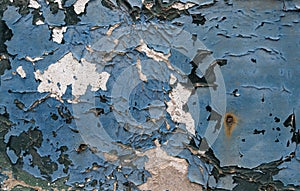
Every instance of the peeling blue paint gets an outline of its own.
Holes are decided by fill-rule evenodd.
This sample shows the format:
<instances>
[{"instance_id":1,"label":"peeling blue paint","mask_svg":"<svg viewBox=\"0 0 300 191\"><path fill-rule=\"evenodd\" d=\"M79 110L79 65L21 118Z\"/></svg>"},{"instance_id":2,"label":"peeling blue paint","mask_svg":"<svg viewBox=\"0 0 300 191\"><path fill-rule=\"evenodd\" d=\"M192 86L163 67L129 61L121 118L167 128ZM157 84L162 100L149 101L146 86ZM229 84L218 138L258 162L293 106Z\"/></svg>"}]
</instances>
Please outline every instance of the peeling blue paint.
<instances>
[{"instance_id":1,"label":"peeling blue paint","mask_svg":"<svg viewBox=\"0 0 300 191\"><path fill-rule=\"evenodd\" d=\"M66 184L75 188L114 190L136 190L152 176L144 167L149 158L140 154L157 147L153 141L158 140L162 148L168 155L186 160L188 167L187 177L189 181L201 185L204 189L253 190L270 188L279 189L299 189L299 130L296 126L299 114L299 88L297 81L299 70L297 52L300 46L299 37L300 31L297 1L254 1L250 2L212 1L190 1L196 4L187 10L179 10L173 7L176 1L155 1L152 7L137 1L89 1L83 14L75 15L73 6L76 1L69 0L63 3L63 7L52 11L53 2L49 5L41 1L41 11L45 24L37 25L33 24L33 8L27 14L19 13L21 9L11 4L5 10L2 18L13 34L12 38L5 42L11 66L1 77L0 96L0 116L9 115L9 119L13 124L3 138L6 149L2 151L9 159L12 165L16 165L35 177L52 182L64 177L68 179ZM76 99L70 84L62 97L63 102L50 96L49 92L41 93L37 91L40 81L36 79L34 73L38 70L45 71L70 52L80 64L84 63L82 59L95 64L97 72L108 72L110 76L106 84L108 90L93 91L91 86L87 87L87 92L79 98L84 101L75 104L67 101ZM193 135L188 129L188 123L176 121L165 109L179 83L191 94L182 107L183 112L190 113L195 124ZM52 26L66 26L67 30L63 35L63 43L59 44L52 41ZM20 65L26 73L24 80L16 71ZM224 118L225 110L237 117L236 122L231 118ZM142 38L148 50L138 50ZM9 177L0 173L0 184ZM228 137L224 123L232 128ZM176 78L174 84L169 83L171 74ZM156 57L159 53L161 58L154 58L150 51L155 50ZM141 73L148 78L146 82L140 77ZM142 65L139 72L138 61ZM169 53L168 62L164 59ZM43 59L34 61L38 57Z\"/></svg>"}]
</instances>

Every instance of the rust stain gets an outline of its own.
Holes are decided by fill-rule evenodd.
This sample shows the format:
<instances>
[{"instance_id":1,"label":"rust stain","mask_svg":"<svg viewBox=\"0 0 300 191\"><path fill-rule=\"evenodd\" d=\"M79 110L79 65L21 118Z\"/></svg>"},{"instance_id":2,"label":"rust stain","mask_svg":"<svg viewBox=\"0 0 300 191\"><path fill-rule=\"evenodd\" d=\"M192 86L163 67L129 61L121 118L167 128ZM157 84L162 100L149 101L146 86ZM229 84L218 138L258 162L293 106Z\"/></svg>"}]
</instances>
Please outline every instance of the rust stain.
<instances>
[{"instance_id":1,"label":"rust stain","mask_svg":"<svg viewBox=\"0 0 300 191\"><path fill-rule=\"evenodd\" d=\"M231 135L234 129L238 122L237 117L232 113L226 113L224 118L225 134L227 137L231 137Z\"/></svg>"}]
</instances>

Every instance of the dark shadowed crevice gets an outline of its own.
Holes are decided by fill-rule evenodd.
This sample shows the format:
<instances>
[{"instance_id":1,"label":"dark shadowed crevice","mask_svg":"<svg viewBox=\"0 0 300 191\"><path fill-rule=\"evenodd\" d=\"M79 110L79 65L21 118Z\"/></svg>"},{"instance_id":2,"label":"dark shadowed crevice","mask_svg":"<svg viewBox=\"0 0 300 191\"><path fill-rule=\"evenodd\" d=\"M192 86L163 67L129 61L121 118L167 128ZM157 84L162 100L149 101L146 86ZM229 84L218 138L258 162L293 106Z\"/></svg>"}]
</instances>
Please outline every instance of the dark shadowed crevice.
<instances>
[{"instance_id":1,"label":"dark shadowed crevice","mask_svg":"<svg viewBox=\"0 0 300 191\"><path fill-rule=\"evenodd\" d=\"M9 3L9 1L7 0L3 0L0 5L0 75L3 75L5 70L7 70L11 69L9 58L9 55L7 51L7 47L5 44L6 41L11 39L12 35L12 34L11 30L7 27L6 22L2 20L3 12L5 11L6 7Z\"/></svg>"}]
</instances>

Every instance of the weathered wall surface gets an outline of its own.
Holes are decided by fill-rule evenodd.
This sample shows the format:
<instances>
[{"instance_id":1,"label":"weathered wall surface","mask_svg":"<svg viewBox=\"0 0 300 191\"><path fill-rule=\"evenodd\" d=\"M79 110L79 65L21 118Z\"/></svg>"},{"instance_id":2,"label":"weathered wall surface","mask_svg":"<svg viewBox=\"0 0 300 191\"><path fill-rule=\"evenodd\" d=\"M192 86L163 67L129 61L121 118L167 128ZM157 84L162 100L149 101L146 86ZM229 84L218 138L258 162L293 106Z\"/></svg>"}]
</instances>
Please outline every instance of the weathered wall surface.
<instances>
[{"instance_id":1,"label":"weathered wall surface","mask_svg":"<svg viewBox=\"0 0 300 191\"><path fill-rule=\"evenodd\" d=\"M0 189L6 190L190 190L300 190L300 150L300 135L298 126L300 88L297 84L300 71L299 60L300 36L300 2L289 0L276 1L182 0L26 0L3 0L0 6L0 78Z\"/></svg>"}]
</instances>

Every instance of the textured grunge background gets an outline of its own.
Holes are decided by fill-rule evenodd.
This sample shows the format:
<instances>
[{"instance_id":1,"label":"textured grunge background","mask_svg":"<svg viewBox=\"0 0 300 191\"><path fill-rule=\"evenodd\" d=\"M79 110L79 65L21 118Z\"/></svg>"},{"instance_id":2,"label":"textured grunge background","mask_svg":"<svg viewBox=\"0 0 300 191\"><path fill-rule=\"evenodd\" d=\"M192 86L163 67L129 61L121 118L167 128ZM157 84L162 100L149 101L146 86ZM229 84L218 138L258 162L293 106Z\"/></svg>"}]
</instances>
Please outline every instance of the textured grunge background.
<instances>
[{"instance_id":1,"label":"textured grunge background","mask_svg":"<svg viewBox=\"0 0 300 191\"><path fill-rule=\"evenodd\" d=\"M176 191L223 190L247 191L300 190L300 130L296 125L299 119L300 89L298 82L300 71L300 3L296 0L255 0L251 1L231 0L59 0L0 0L0 190L101 190L116 191L149 190L157 191L164 190Z\"/></svg>"}]
</instances>

